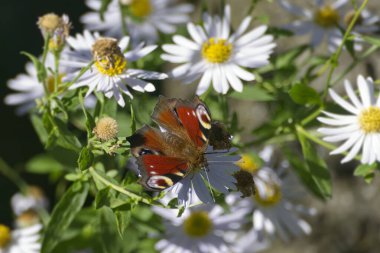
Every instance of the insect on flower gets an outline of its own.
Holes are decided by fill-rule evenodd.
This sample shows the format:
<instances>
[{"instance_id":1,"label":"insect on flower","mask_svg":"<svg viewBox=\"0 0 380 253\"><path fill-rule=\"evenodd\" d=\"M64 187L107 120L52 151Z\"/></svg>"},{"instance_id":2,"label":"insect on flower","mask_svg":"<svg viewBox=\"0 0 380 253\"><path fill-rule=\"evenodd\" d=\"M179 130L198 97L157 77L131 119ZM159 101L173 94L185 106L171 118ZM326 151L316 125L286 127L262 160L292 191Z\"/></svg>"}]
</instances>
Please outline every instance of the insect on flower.
<instances>
[{"instance_id":1,"label":"insect on flower","mask_svg":"<svg viewBox=\"0 0 380 253\"><path fill-rule=\"evenodd\" d=\"M148 126L144 126L127 139L131 144L132 154L136 157L141 176L141 182L147 190L160 191L170 188L178 194L179 201L187 202L191 197L193 189L202 202L212 202L213 200L206 186L204 181L208 181L212 187L223 193L228 193L228 189L235 189L235 180L232 174L239 169L234 164L240 157L226 155L235 150L229 149L231 139L222 125L212 121L210 113L206 105L196 96L192 101L160 97L159 101L154 110L152 118L162 130Z\"/></svg>"}]
</instances>

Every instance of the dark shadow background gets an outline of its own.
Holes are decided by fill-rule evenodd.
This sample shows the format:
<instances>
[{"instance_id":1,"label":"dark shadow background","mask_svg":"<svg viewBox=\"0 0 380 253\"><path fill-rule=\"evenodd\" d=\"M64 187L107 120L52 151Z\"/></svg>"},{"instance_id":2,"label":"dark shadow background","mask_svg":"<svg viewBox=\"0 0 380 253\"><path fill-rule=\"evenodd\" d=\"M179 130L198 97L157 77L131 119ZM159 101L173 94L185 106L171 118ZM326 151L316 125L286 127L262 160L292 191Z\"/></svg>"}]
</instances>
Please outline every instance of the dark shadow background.
<instances>
[{"instance_id":1,"label":"dark shadow background","mask_svg":"<svg viewBox=\"0 0 380 253\"><path fill-rule=\"evenodd\" d=\"M24 67L28 59L24 56L20 54L20 51L27 51L37 56L42 53L43 40L40 32L36 24L38 17L50 12L60 15L64 13L69 16L73 25L73 29L71 34L81 31L82 27L79 21L79 16L87 10L84 1L76 0L9 0L0 2L0 22L1 40L0 85L0 157L11 166L15 169L20 170L22 165L35 154L42 152L43 148L36 135L27 115L20 117L15 114L15 108L4 104L4 96L11 92L6 85L8 79L13 78L18 74L25 72ZM12 220L9 200L12 194L18 189L0 173L0 223L8 223ZM28 175L23 176L29 183L36 184L42 187L48 192L47 178L35 177Z\"/></svg>"}]
</instances>

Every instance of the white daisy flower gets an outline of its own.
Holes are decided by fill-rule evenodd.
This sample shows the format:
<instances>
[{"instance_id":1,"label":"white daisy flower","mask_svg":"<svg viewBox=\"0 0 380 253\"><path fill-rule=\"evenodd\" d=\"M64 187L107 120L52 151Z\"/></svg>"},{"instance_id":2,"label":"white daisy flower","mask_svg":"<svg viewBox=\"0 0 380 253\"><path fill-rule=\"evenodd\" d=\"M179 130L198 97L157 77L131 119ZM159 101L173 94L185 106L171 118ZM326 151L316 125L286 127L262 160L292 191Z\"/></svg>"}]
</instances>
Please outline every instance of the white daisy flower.
<instances>
[{"instance_id":1,"label":"white daisy flower","mask_svg":"<svg viewBox=\"0 0 380 253\"><path fill-rule=\"evenodd\" d=\"M104 20L101 20L99 13L102 4L100 0L87 0L86 3L88 7L95 11L84 14L80 19L87 29L94 31L100 31L109 36L119 38L123 37L122 16L121 12L126 12L125 21L126 27L133 44L136 45L143 41L149 44L155 43L158 40L159 32L166 34L171 34L175 32L178 25L186 23L190 20L189 14L194 10L192 4L177 4L172 0L134 0L126 1L112 0L104 14Z\"/></svg>"},{"instance_id":2,"label":"white daisy flower","mask_svg":"<svg viewBox=\"0 0 380 253\"><path fill-rule=\"evenodd\" d=\"M7 227L0 224L0 253L19 253L23 252L28 253L39 253L41 249L40 236L39 234L42 228L42 224L37 224L29 227L17 229L12 231Z\"/></svg>"},{"instance_id":3,"label":"white daisy flower","mask_svg":"<svg viewBox=\"0 0 380 253\"><path fill-rule=\"evenodd\" d=\"M308 216L315 214L315 209L307 208L302 205L296 203L305 195L301 185L294 174L291 173L286 162L282 162L279 169L275 170L271 168L273 148L269 147L259 154L263 159L265 163L261 168L258 168L250 157L246 155L243 156L244 166L241 166L242 169L253 174L256 192L252 197L246 198L242 198L237 194L230 194L226 200L231 206L245 208L251 212L253 221L252 229L249 233L253 236L253 239L265 242L266 238L265 235L272 237L279 236L282 240L286 241L293 237L297 237L302 235L311 233L311 227L305 220L300 217L301 213ZM250 239L246 237L242 237L243 242ZM254 164L249 169L246 164Z\"/></svg>"},{"instance_id":4,"label":"white daisy flower","mask_svg":"<svg viewBox=\"0 0 380 253\"><path fill-rule=\"evenodd\" d=\"M29 210L32 210L47 209L48 205L48 201L43 192L39 187L35 186L28 186L26 194L19 192L13 195L11 199L11 204L13 212L18 216L25 212Z\"/></svg>"},{"instance_id":5,"label":"white daisy flower","mask_svg":"<svg viewBox=\"0 0 380 253\"><path fill-rule=\"evenodd\" d=\"M225 150L214 150L210 146L205 153L205 157L207 161L207 167L192 172L176 184L166 190L170 196L177 196L179 205L187 206L200 203L198 199L204 203L211 203L215 201L207 185L224 194L228 194L232 190L236 190L236 179L232 175L240 169L235 164L241 157L238 155L230 155L230 153L237 151L237 149Z\"/></svg>"},{"instance_id":6,"label":"white daisy flower","mask_svg":"<svg viewBox=\"0 0 380 253\"><path fill-rule=\"evenodd\" d=\"M163 50L167 53L161 56L164 60L175 63L180 63L181 65L175 68L171 73L174 77L182 79L186 83L190 83L202 77L199 83L196 93L199 95L204 93L212 83L215 90L219 93L226 94L230 86L235 90L241 92L243 89L243 84L241 80L248 81L254 80L256 76L241 67L252 68L258 68L269 64L269 55L273 52L273 48L276 46L271 35L265 35L267 28L266 26L261 26L245 34L252 17L246 17L238 28L235 33L230 34L230 23L231 17L230 10L230 6L226 5L223 19L217 16L211 17L209 14L205 13L203 18L204 24L203 26L188 23L187 28L192 40L176 34L173 38L174 44L169 44L163 45Z\"/></svg>"},{"instance_id":7,"label":"white daisy flower","mask_svg":"<svg viewBox=\"0 0 380 253\"><path fill-rule=\"evenodd\" d=\"M15 78L8 81L7 86L11 89L17 91L17 93L13 93L6 96L4 102L8 105L14 105L18 106L16 113L19 115L23 115L36 106L35 100L41 98L45 96L45 92L43 86L43 84L38 81L37 72L32 62L28 62L25 67L27 73L17 75ZM54 69L54 57L52 53L48 53L46 58L45 65L46 69ZM51 74L48 78L47 83L47 87L50 93L54 91L54 76ZM86 107L93 107L95 104L95 97L89 97L85 102ZM66 74L67 69L61 66L59 69L59 78L62 79Z\"/></svg>"},{"instance_id":8,"label":"white daisy flower","mask_svg":"<svg viewBox=\"0 0 380 253\"><path fill-rule=\"evenodd\" d=\"M363 9L353 29L354 34L358 36L367 34L373 34L380 31L380 17L374 15L369 11L367 9ZM348 26L352 20L353 16L354 18L355 11L349 11L345 16L345 25Z\"/></svg>"},{"instance_id":9,"label":"white daisy flower","mask_svg":"<svg viewBox=\"0 0 380 253\"><path fill-rule=\"evenodd\" d=\"M334 52L342 42L343 36L337 25L342 25L344 17L344 8L348 2L348 0L338 0L330 4L325 4L325 0L314 0L315 5L312 9L308 10L292 4L286 0L279 0L280 5L286 10L292 14L302 18L302 20L297 20L284 27L292 31L297 35L303 35L307 33L311 33L311 46L316 47L323 42L325 36L327 39L329 51Z\"/></svg>"},{"instance_id":10,"label":"white daisy flower","mask_svg":"<svg viewBox=\"0 0 380 253\"><path fill-rule=\"evenodd\" d=\"M233 252L233 245L231 240L234 236L235 231L240 228L244 220L245 215L245 211L236 209L233 213L225 213L222 207L218 205L204 205L186 209L181 217L177 217L178 209L168 209L157 207L153 207L153 211L164 218L165 232L165 236L156 245L157 250L164 253L188 253L195 252L199 253L204 252L210 253Z\"/></svg>"},{"instance_id":11,"label":"white daisy flower","mask_svg":"<svg viewBox=\"0 0 380 253\"><path fill-rule=\"evenodd\" d=\"M357 85L359 90L360 100L356 95L350 82L347 79L344 84L350 102L346 101L333 90L329 90L330 95L334 101L351 115L345 115L326 112L322 112L328 117L318 117L319 121L331 127L324 127L317 130L325 135L324 140L330 142L338 142L345 141L342 145L335 149L329 154L338 154L348 152L341 162L344 163L352 160L359 152L362 148L361 157L361 163L366 164L371 164L380 160L380 96L376 101L374 91L374 84L371 78L366 79L360 75L357 78Z\"/></svg>"},{"instance_id":12,"label":"white daisy flower","mask_svg":"<svg viewBox=\"0 0 380 253\"><path fill-rule=\"evenodd\" d=\"M112 38L103 38L96 34L92 34L85 30L83 34L77 34L76 38L72 37L67 38L67 42L73 50L68 52L64 55L65 59L60 61L64 66L75 68L73 72L67 75L66 81L74 80L79 74L82 68L86 67L93 61L95 62L90 67L69 89L75 89L79 87L88 86L89 88L86 97L94 91L103 92L107 98L114 97L120 106L125 107L125 102L122 93L127 94L131 99L133 97L126 85L139 92L151 92L155 91L155 86L151 83L143 81L142 79L158 80L165 79L168 75L161 73L148 71L137 69L128 68L128 63L136 61L152 52L157 46L153 45L145 47L141 44L133 50L126 52L129 42L129 37L125 36L119 41Z\"/></svg>"}]
</instances>

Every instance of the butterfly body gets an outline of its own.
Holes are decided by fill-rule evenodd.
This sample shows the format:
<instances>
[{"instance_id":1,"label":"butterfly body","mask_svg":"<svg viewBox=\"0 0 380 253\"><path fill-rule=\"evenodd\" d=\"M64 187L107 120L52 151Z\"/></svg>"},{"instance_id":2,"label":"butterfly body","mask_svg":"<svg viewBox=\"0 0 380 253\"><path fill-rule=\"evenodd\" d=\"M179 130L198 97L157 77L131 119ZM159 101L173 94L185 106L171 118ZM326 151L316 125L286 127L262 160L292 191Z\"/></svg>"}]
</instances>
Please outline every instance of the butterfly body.
<instances>
[{"instance_id":1,"label":"butterfly body","mask_svg":"<svg viewBox=\"0 0 380 253\"><path fill-rule=\"evenodd\" d=\"M205 168L208 165L204 154L208 145L208 138L211 127L211 116L206 106L197 97L192 101L177 99L169 99L161 97L153 112L152 119L159 125L160 129L148 126L144 126L128 139L131 144L131 152L136 158L141 174L141 183L149 190L159 191L167 188L173 185L189 174L199 169Z\"/></svg>"}]
</instances>

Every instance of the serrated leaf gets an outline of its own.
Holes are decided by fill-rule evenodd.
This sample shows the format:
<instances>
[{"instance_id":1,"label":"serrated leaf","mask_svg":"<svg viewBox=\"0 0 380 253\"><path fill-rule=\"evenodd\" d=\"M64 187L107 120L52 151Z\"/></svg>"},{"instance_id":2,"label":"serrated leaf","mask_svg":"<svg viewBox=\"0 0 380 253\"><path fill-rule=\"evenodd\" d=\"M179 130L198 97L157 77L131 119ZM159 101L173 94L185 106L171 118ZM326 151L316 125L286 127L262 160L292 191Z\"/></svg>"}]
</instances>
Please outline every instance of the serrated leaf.
<instances>
[{"instance_id":1,"label":"serrated leaf","mask_svg":"<svg viewBox=\"0 0 380 253\"><path fill-rule=\"evenodd\" d=\"M301 145L302 150L304 158L304 163L294 163L291 165L295 166L296 171L298 172L302 180L304 180L306 185L319 197L323 199L327 199L331 197L332 186L331 183L331 177L325 161L320 157L315 149L307 139L300 128L297 127L297 136Z\"/></svg>"},{"instance_id":2,"label":"serrated leaf","mask_svg":"<svg viewBox=\"0 0 380 253\"><path fill-rule=\"evenodd\" d=\"M321 103L321 101L320 96L316 90L309 86L303 83L298 83L294 85L293 86L289 92L289 94L292 99L295 103L304 105L307 104L317 104Z\"/></svg>"},{"instance_id":3,"label":"serrated leaf","mask_svg":"<svg viewBox=\"0 0 380 253\"><path fill-rule=\"evenodd\" d=\"M272 101L276 99L269 93L267 91L256 85L252 86L253 85L245 85L242 92L239 92L235 91L231 93L230 97L237 99L251 101L256 101L260 102L265 101Z\"/></svg>"},{"instance_id":4,"label":"serrated leaf","mask_svg":"<svg viewBox=\"0 0 380 253\"><path fill-rule=\"evenodd\" d=\"M62 236L66 231L67 227L68 228L78 212L82 209L87 196L89 187L87 183L75 182L65 193L55 207L52 213L51 218L47 226L45 231L45 235L42 242L42 246L41 253L52 253L54 249L61 240Z\"/></svg>"},{"instance_id":5,"label":"serrated leaf","mask_svg":"<svg viewBox=\"0 0 380 253\"><path fill-rule=\"evenodd\" d=\"M78 166L81 171L82 169L82 171L87 169L92 165L94 157L93 153L87 147L83 147L79 155L78 162Z\"/></svg>"}]
</instances>

